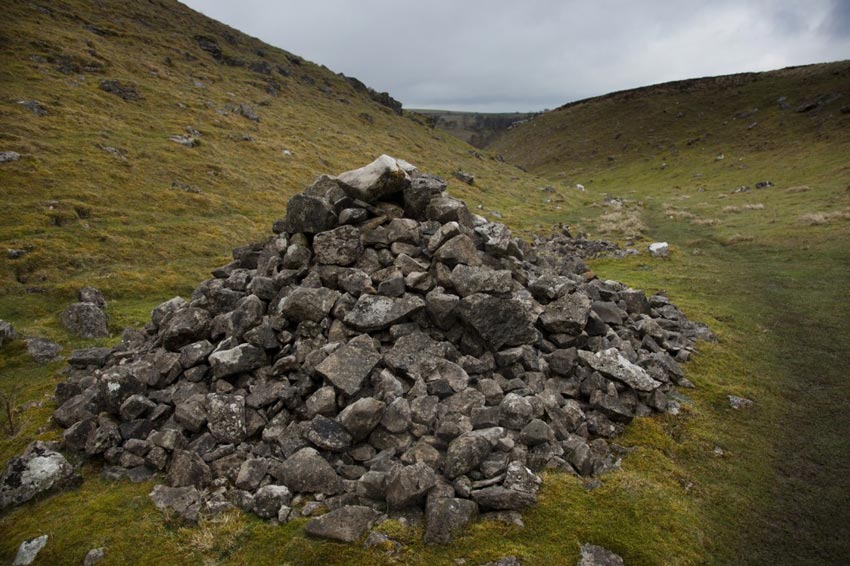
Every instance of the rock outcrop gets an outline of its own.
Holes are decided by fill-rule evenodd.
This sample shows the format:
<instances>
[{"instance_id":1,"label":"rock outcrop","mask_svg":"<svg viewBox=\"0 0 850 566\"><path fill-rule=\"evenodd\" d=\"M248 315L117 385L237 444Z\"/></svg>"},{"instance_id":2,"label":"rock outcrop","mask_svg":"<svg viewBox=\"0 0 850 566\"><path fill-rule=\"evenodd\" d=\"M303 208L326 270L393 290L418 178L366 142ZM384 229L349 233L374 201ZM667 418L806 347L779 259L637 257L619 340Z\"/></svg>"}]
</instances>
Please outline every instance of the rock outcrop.
<instances>
[{"instance_id":1,"label":"rock outcrop","mask_svg":"<svg viewBox=\"0 0 850 566\"><path fill-rule=\"evenodd\" d=\"M542 468L594 476L616 467L621 453L611 442L631 419L674 406L667 393L684 378L679 363L689 360L696 338L711 336L706 327L692 323L663 295L650 296L617 282L596 280L580 259L536 252L535 247L513 237L504 225L489 222L446 193L446 183L400 160L383 156L365 167L336 177L323 176L291 201L269 240L234 249L232 262L217 269L188 299L175 298L157 307L143 330L125 330L123 343L107 353L72 355L67 381L57 388L56 422L65 427L64 445L119 467L156 469L168 482L151 493L157 507L173 510L191 520L233 505L282 522L298 515L298 506L317 494L330 512L308 523L307 533L343 541L354 541L382 517L420 508L426 523L426 541L445 544L480 513L511 513L535 504Z\"/></svg>"}]
</instances>

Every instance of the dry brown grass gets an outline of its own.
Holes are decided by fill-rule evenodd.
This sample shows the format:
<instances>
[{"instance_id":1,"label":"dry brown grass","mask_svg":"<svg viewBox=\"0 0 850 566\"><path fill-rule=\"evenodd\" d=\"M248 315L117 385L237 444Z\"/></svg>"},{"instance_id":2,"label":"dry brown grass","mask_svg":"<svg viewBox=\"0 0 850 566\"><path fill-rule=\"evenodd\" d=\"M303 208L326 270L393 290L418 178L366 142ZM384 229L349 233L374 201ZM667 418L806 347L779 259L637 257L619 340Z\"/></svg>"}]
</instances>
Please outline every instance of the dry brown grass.
<instances>
[{"instance_id":1,"label":"dry brown grass","mask_svg":"<svg viewBox=\"0 0 850 566\"><path fill-rule=\"evenodd\" d=\"M694 218L691 222L692 224L700 226L715 226L719 224L720 220L716 218Z\"/></svg>"},{"instance_id":2,"label":"dry brown grass","mask_svg":"<svg viewBox=\"0 0 850 566\"><path fill-rule=\"evenodd\" d=\"M633 238L640 237L646 231L647 227L641 219L639 210L619 208L606 213L600 216L597 223L597 228L600 233L608 235L621 235L627 238Z\"/></svg>"},{"instance_id":3,"label":"dry brown grass","mask_svg":"<svg viewBox=\"0 0 850 566\"><path fill-rule=\"evenodd\" d=\"M785 192L790 193L802 193L810 191L812 189L808 186L802 185L800 186L795 186L785 189Z\"/></svg>"},{"instance_id":4,"label":"dry brown grass","mask_svg":"<svg viewBox=\"0 0 850 566\"><path fill-rule=\"evenodd\" d=\"M743 210L751 211L754 210L761 210L765 209L765 205L761 203L756 203L752 204L747 204L743 206Z\"/></svg>"},{"instance_id":5,"label":"dry brown grass","mask_svg":"<svg viewBox=\"0 0 850 566\"><path fill-rule=\"evenodd\" d=\"M850 220L850 207L841 210L832 212L822 212L802 214L799 218L799 222L806 225L811 226L826 225L835 221Z\"/></svg>"},{"instance_id":6,"label":"dry brown grass","mask_svg":"<svg viewBox=\"0 0 850 566\"><path fill-rule=\"evenodd\" d=\"M722 209L722 212L726 214L733 214L741 212L741 208L737 206L731 205L732 206L727 206Z\"/></svg>"},{"instance_id":7,"label":"dry brown grass","mask_svg":"<svg viewBox=\"0 0 850 566\"><path fill-rule=\"evenodd\" d=\"M670 203L665 203L663 206L664 213L667 218L673 220L688 220L695 219L696 215L689 211L678 208L669 204Z\"/></svg>"},{"instance_id":8,"label":"dry brown grass","mask_svg":"<svg viewBox=\"0 0 850 566\"><path fill-rule=\"evenodd\" d=\"M725 242L726 245L734 245L740 243L750 242L754 240L754 236L750 235L741 234L737 233L727 238Z\"/></svg>"}]
</instances>

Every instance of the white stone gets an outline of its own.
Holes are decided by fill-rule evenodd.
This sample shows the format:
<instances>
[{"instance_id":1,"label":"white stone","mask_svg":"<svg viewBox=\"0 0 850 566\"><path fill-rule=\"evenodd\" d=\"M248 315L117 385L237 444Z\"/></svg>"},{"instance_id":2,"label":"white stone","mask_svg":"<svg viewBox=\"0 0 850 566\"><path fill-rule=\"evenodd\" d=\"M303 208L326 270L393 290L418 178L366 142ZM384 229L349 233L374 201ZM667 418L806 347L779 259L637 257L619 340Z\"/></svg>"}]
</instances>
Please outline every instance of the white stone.
<instances>
[{"instance_id":1,"label":"white stone","mask_svg":"<svg viewBox=\"0 0 850 566\"><path fill-rule=\"evenodd\" d=\"M32 564L41 550L47 543L48 539L48 535L43 535L34 539L21 543L14 560L12 564L14 566L26 566Z\"/></svg>"},{"instance_id":2,"label":"white stone","mask_svg":"<svg viewBox=\"0 0 850 566\"><path fill-rule=\"evenodd\" d=\"M649 250L650 254L654 257L665 257L669 256L669 246L667 242L655 242L649 245Z\"/></svg>"}]
</instances>

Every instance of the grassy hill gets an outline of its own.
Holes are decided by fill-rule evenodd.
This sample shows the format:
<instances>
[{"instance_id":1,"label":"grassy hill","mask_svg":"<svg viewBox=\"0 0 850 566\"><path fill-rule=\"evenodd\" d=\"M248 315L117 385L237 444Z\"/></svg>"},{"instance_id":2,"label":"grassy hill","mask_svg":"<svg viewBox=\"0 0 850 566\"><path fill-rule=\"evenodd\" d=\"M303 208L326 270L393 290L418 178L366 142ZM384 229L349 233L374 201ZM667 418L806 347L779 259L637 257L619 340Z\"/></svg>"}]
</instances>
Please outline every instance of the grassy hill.
<instances>
[{"instance_id":1,"label":"grassy hill","mask_svg":"<svg viewBox=\"0 0 850 566\"><path fill-rule=\"evenodd\" d=\"M170 1L121 3L69 0L49 3L6 2L0 33L0 151L16 151L22 159L0 164L0 183L5 213L0 219L0 318L13 322L22 334L47 336L71 348L116 342L124 325L143 325L154 305L177 294L186 295L212 268L228 261L229 248L265 237L287 200L317 174L359 167L381 153L393 154L449 179L450 191L484 214L498 213L520 233L547 232L556 221L624 238L667 238L675 249L671 260L596 261L595 272L652 291L663 288L691 317L708 322L721 338L686 368L697 389L687 392L682 415L637 420L622 441L636 450L598 486L563 474L547 474L539 505L524 515L525 529L480 523L451 547L424 547L418 530L391 524L388 533L406 546L397 554L306 539L302 520L280 527L237 512L190 527L164 519L146 497L152 485L101 480L97 465L85 465L83 486L0 514L0 560L10 562L20 541L47 533L51 540L38 558L44 564L80 563L90 547L106 546L108 564L454 564L458 558L477 565L512 553L528 564L574 564L580 541L601 544L624 555L628 564L784 563L836 561L848 555L846 463L847 387L842 362L850 348L847 251L848 117L837 110L848 102L846 63L787 71L776 90L757 77L730 88L705 84L699 99L677 89L638 91L624 102L618 94L546 114L512 131L484 152L381 104L359 85L318 65L258 41ZM62 364L36 365L20 341L0 351L0 390L12 397L17 431L0 434L0 464L36 438L57 438L49 422ZM59 327L57 316L85 283L97 286L108 296L111 339L77 341ZM798 103L836 92L845 96L797 114ZM752 409L735 413L727 404L728 393L755 399ZM476 175L472 187L452 180L457 168ZM187 135L199 142L191 148L168 139ZM690 101L682 118L671 97ZM495 160L496 151L532 172ZM767 103L785 95L789 110ZM734 115L758 106L759 111L746 119ZM753 188L762 179L774 182L770 189ZM836 517L830 529L821 518Z\"/></svg>"},{"instance_id":2,"label":"grassy hill","mask_svg":"<svg viewBox=\"0 0 850 566\"><path fill-rule=\"evenodd\" d=\"M724 339L711 353L714 369L707 373L692 369L697 388L710 394L694 402L699 416L683 426L677 449L693 448L682 462L701 508L694 514L707 522L711 549L697 562L766 564L839 564L847 562L850 518L850 445L847 441L850 390L845 361L850 350L850 305L847 282L850 278L850 70L850 62L846 61L759 73L682 81L626 91L569 104L509 131L488 148L530 171L573 186L582 184L593 201L579 212L584 230L623 238L670 241L675 252L663 266L643 259L593 264L598 275L663 286L679 301L713 317ZM739 415L725 407L725 394L742 394L756 400L755 410ZM697 456L700 444L720 447L725 471Z\"/></svg>"}]
</instances>

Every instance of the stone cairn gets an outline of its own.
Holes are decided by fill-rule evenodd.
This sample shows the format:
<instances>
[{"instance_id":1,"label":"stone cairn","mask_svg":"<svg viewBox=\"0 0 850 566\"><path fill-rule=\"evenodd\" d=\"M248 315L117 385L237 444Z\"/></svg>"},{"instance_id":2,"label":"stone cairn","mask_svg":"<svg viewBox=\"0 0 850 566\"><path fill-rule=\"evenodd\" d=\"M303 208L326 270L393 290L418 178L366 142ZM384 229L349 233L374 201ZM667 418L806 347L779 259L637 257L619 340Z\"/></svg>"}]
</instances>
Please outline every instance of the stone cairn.
<instances>
[{"instance_id":1,"label":"stone cairn","mask_svg":"<svg viewBox=\"0 0 850 566\"><path fill-rule=\"evenodd\" d=\"M674 384L688 385L679 364L690 358L696 339L712 337L706 326L692 323L663 295L647 296L618 282L597 280L578 256L537 255L535 247L511 236L508 228L471 213L463 202L446 194L446 182L386 155L364 167L335 177L323 176L291 200L268 241L235 249L232 262L213 271L188 300L177 297L157 306L143 331L127 329L119 346L73 352L66 380L57 387L55 421L64 428L64 448L103 458L112 474L143 478L148 470L162 472L167 480L150 494L157 507L191 520L235 506L281 522L309 515L308 534L353 542L385 516L424 521L426 542L447 543L478 515L518 521L518 511L535 503L541 480L535 473L548 468L593 477L616 466L622 451L610 443L633 418L676 406L669 394Z\"/></svg>"}]
</instances>

